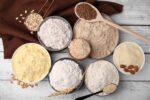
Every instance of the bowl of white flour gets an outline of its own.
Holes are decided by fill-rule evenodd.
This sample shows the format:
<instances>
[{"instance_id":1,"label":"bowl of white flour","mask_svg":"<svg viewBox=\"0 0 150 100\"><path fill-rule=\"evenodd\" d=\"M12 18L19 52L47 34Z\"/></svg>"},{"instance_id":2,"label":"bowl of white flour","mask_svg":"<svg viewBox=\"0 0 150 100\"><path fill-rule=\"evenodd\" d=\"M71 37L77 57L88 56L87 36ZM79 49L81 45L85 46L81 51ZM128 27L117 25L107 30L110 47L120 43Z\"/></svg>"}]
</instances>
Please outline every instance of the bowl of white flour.
<instances>
[{"instance_id":1,"label":"bowl of white flour","mask_svg":"<svg viewBox=\"0 0 150 100\"><path fill-rule=\"evenodd\" d=\"M45 19L41 24L39 28L37 33L38 39L42 46L43 45L47 50L52 51L59 51L64 49L68 46L71 41L72 37L72 30L71 26L67 20L59 16L51 16L47 18L45 18Z\"/></svg>"},{"instance_id":2,"label":"bowl of white flour","mask_svg":"<svg viewBox=\"0 0 150 100\"><path fill-rule=\"evenodd\" d=\"M67 58L62 58L64 59L60 59L54 63L54 64L51 71L50 72L49 77L49 81L51 86L55 91L64 93L66 94L71 93L80 88L83 82L84 77L83 70L79 64L75 61L73 59Z\"/></svg>"},{"instance_id":3,"label":"bowl of white flour","mask_svg":"<svg viewBox=\"0 0 150 100\"><path fill-rule=\"evenodd\" d=\"M85 84L89 91L93 93L94 93L103 89L106 85L111 84L112 84L118 85L119 83L119 75L117 70L115 66L111 63L107 61L103 60L100 60L95 62L90 64L86 70L85 75ZM101 93L99 93L98 96L101 96L110 95L103 92Z\"/></svg>"}]
</instances>

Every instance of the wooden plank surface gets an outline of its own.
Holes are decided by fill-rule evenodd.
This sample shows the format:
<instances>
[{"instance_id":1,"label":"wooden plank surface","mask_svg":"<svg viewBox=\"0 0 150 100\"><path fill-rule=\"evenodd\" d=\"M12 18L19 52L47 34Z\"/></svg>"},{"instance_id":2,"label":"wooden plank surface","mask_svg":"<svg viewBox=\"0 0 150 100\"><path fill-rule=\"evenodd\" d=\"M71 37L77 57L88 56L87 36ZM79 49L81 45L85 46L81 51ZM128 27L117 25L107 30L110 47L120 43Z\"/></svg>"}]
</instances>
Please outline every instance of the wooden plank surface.
<instances>
[{"instance_id":1,"label":"wooden plank surface","mask_svg":"<svg viewBox=\"0 0 150 100\"><path fill-rule=\"evenodd\" d=\"M133 81L150 81L149 72L150 74L150 60L149 62L150 58L150 54L146 54L146 61L145 65L141 71L135 75L131 76L124 75L120 73L120 80L126 81L124 80L130 81L128 80ZM0 53L0 65L1 63L0 67L1 71L0 69L0 80L11 80L12 69L11 68L11 60L6 60L2 59L3 55L3 53ZM54 53L53 55L52 53L52 58L53 62L57 61L58 59L65 58L69 58L71 57L67 54L69 53ZM93 59L88 58L90 59L87 59L82 61L78 61L82 66L85 70L87 65L88 66L91 63L97 61ZM112 59L112 55L104 59L107 60L113 63ZM47 80L46 78L45 80Z\"/></svg>"},{"instance_id":2,"label":"wooden plank surface","mask_svg":"<svg viewBox=\"0 0 150 100\"><path fill-rule=\"evenodd\" d=\"M115 15L114 14L113 18L115 21L116 22L123 25L150 25L150 8L149 10L150 6L150 0L103 0L106 1L110 1L119 3L124 5L124 10L121 14Z\"/></svg>"},{"instance_id":3,"label":"wooden plank surface","mask_svg":"<svg viewBox=\"0 0 150 100\"><path fill-rule=\"evenodd\" d=\"M10 83L12 70L11 69L11 60L7 59L3 60L3 48L2 41L0 38L0 100L52 100L74 100L74 97L75 98L86 94L90 92L83 86L80 90L66 96L62 96L47 98L48 94L53 92L53 91L50 87L48 80L48 78L44 79L43 81L39 83L37 87L25 89L22 89L15 84ZM124 41L132 41L138 43L143 49L145 53L146 57L146 61L145 65L141 71L135 75L133 76L128 76L121 74L120 73L120 78L121 82L116 93L112 95L103 97L94 96L88 99L89 100L149 100L150 98L149 92L150 90L150 79L149 75L150 71L150 45L146 44L135 38L122 32L120 34L120 39L119 43L123 42ZM123 13L116 15L112 16L113 20L123 26L140 33L144 35L145 36L150 38L150 27L147 25L150 25L150 0L103 0L106 1L111 1L123 4L124 5L124 9ZM52 54L53 63L54 62L61 58L67 57L71 57L65 52L67 52L65 49L64 51L60 53L56 53ZM96 60L91 59L87 59L82 62L80 60L79 62L85 69L88 64L89 64L95 61ZM106 58L104 59L112 62L112 55Z\"/></svg>"},{"instance_id":4,"label":"wooden plank surface","mask_svg":"<svg viewBox=\"0 0 150 100\"><path fill-rule=\"evenodd\" d=\"M11 83L8 81L1 81L0 84L0 100L73 100L77 97L82 96L86 94L91 93L86 89L88 88L83 87L77 91L71 94L64 96L51 97L47 97L49 94L54 92L50 87L48 81L44 81L40 82L38 86L33 88L23 89L22 89L16 85ZM113 94L109 96L102 97L94 96L86 100L148 100L150 99L149 90L150 92L150 87L149 82L120 82L120 84L117 91Z\"/></svg>"}]
</instances>

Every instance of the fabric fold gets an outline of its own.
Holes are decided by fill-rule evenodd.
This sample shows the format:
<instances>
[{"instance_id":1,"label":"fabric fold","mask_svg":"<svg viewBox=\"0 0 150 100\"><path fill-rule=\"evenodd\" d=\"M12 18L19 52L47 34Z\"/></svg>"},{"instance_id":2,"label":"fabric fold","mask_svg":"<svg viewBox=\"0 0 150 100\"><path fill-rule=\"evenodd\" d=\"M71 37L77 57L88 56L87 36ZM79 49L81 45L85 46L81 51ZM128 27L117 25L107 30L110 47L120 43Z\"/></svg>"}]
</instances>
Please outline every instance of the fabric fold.
<instances>
[{"instance_id":1,"label":"fabric fold","mask_svg":"<svg viewBox=\"0 0 150 100\"><path fill-rule=\"evenodd\" d=\"M0 0L0 35L3 41L4 49L4 58L11 58L14 52L17 48L23 44L27 43L31 43L31 42L35 43L39 43L37 39L36 32L35 35L31 35L29 30L25 27L24 23L24 19L29 13L33 11L42 15L46 15L44 16L46 17L54 15L61 16L67 19L70 23L73 26L77 19L74 12L74 7L78 2L82 2L85 1L91 3L98 8L100 12L110 15L120 13L122 10L123 6L119 4L111 2L104 1L88 0L48 0L46 4L42 9L41 8L46 1L47 0ZM40 12L39 13L40 8L41 10Z\"/></svg>"}]
</instances>

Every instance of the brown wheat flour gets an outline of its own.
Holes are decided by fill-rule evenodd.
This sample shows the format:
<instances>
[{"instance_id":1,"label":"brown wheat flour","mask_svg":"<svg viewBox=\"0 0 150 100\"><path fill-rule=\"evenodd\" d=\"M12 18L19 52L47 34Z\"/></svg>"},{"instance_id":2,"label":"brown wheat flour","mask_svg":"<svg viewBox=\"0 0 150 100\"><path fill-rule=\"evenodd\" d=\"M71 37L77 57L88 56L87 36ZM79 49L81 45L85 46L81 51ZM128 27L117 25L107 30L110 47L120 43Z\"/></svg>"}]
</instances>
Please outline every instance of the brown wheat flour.
<instances>
[{"instance_id":1,"label":"brown wheat flour","mask_svg":"<svg viewBox=\"0 0 150 100\"><path fill-rule=\"evenodd\" d=\"M88 23L87 21L83 20L78 20L75 25L74 28L74 38L82 38L86 40L90 43L91 47L91 52L90 56L93 58L97 58L97 59L105 57L111 54L114 49L116 46L118 42L119 37L119 33L117 29L112 27L113 26L110 26L103 22L98 22ZM108 16L107 19L110 19Z\"/></svg>"},{"instance_id":2,"label":"brown wheat flour","mask_svg":"<svg viewBox=\"0 0 150 100\"><path fill-rule=\"evenodd\" d=\"M91 20L96 18L97 16L97 12L90 6L89 5L89 4L84 3L77 6L79 7L76 8L76 12L79 16L79 17L87 20ZM86 13L85 14L85 12L86 12Z\"/></svg>"}]
</instances>

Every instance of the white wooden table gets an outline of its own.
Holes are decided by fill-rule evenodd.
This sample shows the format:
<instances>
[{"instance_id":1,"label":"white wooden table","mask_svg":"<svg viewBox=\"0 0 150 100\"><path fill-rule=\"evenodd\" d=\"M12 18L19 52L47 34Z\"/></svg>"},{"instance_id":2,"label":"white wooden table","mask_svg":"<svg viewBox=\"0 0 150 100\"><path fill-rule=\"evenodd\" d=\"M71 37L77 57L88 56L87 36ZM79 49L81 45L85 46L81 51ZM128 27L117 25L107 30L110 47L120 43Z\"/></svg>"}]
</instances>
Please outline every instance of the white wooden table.
<instances>
[{"instance_id":1,"label":"white wooden table","mask_svg":"<svg viewBox=\"0 0 150 100\"><path fill-rule=\"evenodd\" d=\"M47 78L38 84L38 86L33 88L23 89L22 89L16 85L10 83L12 70L11 69L11 60L9 60L3 59L3 47L1 39L0 40L0 100L74 100L74 97L75 98L86 94L90 92L84 87L77 91L73 93L66 96L62 96L50 98L47 97L50 92L51 94L53 90L51 89ZM146 62L144 67L141 72L133 76L126 76L122 74L120 74L120 84L118 89L116 93L112 95L104 97L93 96L87 100L150 100L150 45L144 43L133 37L122 32L120 32L120 42L127 41L132 41L138 43L144 50L146 57ZM113 16L112 15L113 20L121 25L129 28L143 34L145 36L150 37L150 26L149 28L150 22L150 0L110 0L112 1L120 3L124 5L124 9L123 13ZM69 56L64 50L64 52L52 54L52 58L54 62L58 59L65 57L69 57ZM87 65L92 62L94 62L95 61L91 59L87 59L82 62L79 63L83 64L83 66ZM104 59L112 62L112 55Z\"/></svg>"}]
</instances>

